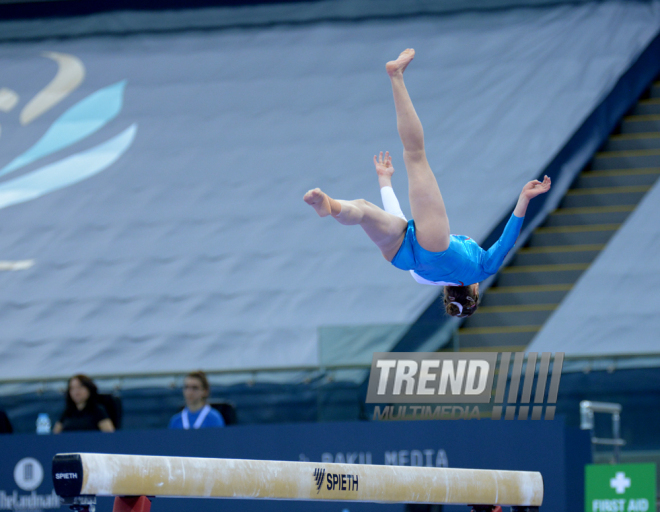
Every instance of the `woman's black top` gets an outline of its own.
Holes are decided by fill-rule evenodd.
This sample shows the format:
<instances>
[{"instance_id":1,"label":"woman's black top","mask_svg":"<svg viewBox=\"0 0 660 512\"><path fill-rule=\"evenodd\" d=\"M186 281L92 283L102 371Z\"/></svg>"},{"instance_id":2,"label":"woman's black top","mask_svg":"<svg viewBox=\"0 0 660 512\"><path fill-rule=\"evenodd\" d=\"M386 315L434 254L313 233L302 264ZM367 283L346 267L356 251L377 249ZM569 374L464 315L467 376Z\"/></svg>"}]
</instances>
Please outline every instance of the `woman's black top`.
<instances>
[{"instance_id":1,"label":"woman's black top","mask_svg":"<svg viewBox=\"0 0 660 512\"><path fill-rule=\"evenodd\" d=\"M8 433L12 433L13 431L10 421L5 412L0 410L0 434Z\"/></svg>"},{"instance_id":2,"label":"woman's black top","mask_svg":"<svg viewBox=\"0 0 660 512\"><path fill-rule=\"evenodd\" d=\"M63 431L95 430L99 430L98 423L105 419L109 419L107 412L101 405L88 403L82 411L76 408L72 410L65 410L60 419Z\"/></svg>"}]
</instances>

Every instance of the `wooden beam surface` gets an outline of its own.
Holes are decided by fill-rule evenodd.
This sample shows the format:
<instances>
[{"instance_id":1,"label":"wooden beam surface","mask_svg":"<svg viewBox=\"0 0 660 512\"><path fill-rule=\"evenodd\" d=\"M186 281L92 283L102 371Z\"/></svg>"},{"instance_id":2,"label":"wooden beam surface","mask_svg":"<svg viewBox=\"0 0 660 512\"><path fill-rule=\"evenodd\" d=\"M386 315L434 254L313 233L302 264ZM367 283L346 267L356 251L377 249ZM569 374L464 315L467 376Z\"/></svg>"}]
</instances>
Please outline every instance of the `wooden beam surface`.
<instances>
[{"instance_id":1,"label":"wooden beam surface","mask_svg":"<svg viewBox=\"0 0 660 512\"><path fill-rule=\"evenodd\" d=\"M142 496L285 499L294 500L339 500L371 502L514 505L519 506L540 506L543 498L543 481L540 473L534 472L350 464L149 456L80 453L82 454L58 454L53 460L53 475L56 493L61 496L87 495L106 496Z\"/></svg>"}]
</instances>

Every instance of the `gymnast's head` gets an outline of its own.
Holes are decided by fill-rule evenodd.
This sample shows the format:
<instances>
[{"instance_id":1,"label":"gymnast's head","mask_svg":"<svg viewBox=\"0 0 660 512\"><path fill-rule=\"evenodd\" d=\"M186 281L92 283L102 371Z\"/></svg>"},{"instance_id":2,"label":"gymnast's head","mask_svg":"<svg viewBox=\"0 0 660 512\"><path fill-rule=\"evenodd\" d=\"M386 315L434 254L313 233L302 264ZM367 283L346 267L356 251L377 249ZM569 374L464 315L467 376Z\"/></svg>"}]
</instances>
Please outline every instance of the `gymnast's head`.
<instances>
[{"instance_id":1,"label":"gymnast's head","mask_svg":"<svg viewBox=\"0 0 660 512\"><path fill-rule=\"evenodd\" d=\"M444 286L444 303L447 314L454 317L463 318L471 316L477 309L479 301L479 283L466 286Z\"/></svg>"}]
</instances>

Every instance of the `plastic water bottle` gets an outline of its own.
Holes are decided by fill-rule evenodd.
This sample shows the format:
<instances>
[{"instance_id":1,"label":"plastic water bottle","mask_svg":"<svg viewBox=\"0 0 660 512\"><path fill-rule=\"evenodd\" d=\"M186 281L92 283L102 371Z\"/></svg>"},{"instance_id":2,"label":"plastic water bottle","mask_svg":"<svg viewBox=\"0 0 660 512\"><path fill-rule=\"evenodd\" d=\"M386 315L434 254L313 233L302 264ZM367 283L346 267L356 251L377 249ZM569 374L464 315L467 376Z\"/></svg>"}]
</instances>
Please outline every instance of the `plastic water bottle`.
<instances>
[{"instance_id":1,"label":"plastic water bottle","mask_svg":"<svg viewBox=\"0 0 660 512\"><path fill-rule=\"evenodd\" d=\"M51 421L47 413L39 413L36 423L36 434L51 434Z\"/></svg>"}]
</instances>

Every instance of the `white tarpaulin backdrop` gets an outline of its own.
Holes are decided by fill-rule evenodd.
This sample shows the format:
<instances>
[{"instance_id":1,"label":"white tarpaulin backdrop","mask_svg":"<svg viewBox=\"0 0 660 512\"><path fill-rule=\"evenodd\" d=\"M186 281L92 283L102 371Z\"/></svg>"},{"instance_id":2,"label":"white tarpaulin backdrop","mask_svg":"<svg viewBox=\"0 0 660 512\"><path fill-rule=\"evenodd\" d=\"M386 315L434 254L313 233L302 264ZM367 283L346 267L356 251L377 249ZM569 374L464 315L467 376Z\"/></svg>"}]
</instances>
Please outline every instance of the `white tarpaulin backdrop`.
<instances>
[{"instance_id":1,"label":"white tarpaulin backdrop","mask_svg":"<svg viewBox=\"0 0 660 512\"><path fill-rule=\"evenodd\" d=\"M8 89L2 98L0 160L2 168L30 149L58 120L70 135L49 138L51 153L32 152L34 159L0 178L0 261L35 261L29 269L0 272L0 379L65 376L81 371L97 375L319 364L319 329L391 325L393 329L414 321L440 290L416 284L409 275L390 266L358 227L346 228L329 219L319 219L301 199L307 189L319 186L338 198L363 198L380 203L371 157L380 150L391 150L397 170L394 183L405 213L409 214L406 183L389 84L383 65L406 47L415 47L418 55L406 73L408 87L424 125L429 158L447 202L452 231L482 240L513 206L523 183L537 176L660 29L660 2L619 1L430 17L214 31L8 43L0 45L1 88ZM56 75L57 65L44 51L74 56L85 67L80 86L29 124L21 124L19 113ZM65 112L93 112L91 124ZM362 344L375 348L367 328ZM17 197L38 197L12 206ZM328 354L328 361L341 360L341 354Z\"/></svg>"}]
</instances>

